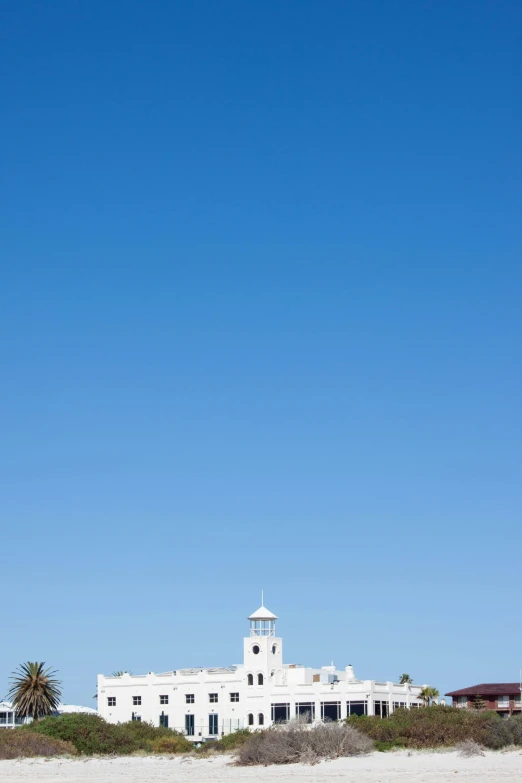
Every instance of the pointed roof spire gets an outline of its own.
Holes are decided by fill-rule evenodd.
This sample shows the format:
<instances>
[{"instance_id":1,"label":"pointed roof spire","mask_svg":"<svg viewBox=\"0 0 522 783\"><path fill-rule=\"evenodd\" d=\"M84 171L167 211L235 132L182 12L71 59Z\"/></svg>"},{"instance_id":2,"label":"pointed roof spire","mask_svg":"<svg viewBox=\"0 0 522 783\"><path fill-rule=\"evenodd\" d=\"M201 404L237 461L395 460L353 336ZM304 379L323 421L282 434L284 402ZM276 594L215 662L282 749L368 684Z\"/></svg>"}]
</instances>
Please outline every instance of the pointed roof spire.
<instances>
[{"instance_id":1,"label":"pointed roof spire","mask_svg":"<svg viewBox=\"0 0 522 783\"><path fill-rule=\"evenodd\" d=\"M274 614L264 606L264 589L261 592L261 604L260 608L247 618L250 620L275 620L279 618Z\"/></svg>"}]
</instances>

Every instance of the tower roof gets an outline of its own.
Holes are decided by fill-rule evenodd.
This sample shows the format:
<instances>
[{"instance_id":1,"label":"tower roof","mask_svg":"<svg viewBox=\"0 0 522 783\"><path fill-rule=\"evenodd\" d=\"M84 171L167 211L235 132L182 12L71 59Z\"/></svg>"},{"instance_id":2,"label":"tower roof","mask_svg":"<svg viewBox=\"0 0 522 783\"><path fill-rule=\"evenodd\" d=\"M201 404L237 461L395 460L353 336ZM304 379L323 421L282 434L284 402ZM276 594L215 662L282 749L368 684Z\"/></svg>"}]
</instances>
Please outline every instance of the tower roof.
<instances>
[{"instance_id":1,"label":"tower roof","mask_svg":"<svg viewBox=\"0 0 522 783\"><path fill-rule=\"evenodd\" d=\"M278 619L277 616L270 611L263 605L247 618L250 620L274 620Z\"/></svg>"}]
</instances>

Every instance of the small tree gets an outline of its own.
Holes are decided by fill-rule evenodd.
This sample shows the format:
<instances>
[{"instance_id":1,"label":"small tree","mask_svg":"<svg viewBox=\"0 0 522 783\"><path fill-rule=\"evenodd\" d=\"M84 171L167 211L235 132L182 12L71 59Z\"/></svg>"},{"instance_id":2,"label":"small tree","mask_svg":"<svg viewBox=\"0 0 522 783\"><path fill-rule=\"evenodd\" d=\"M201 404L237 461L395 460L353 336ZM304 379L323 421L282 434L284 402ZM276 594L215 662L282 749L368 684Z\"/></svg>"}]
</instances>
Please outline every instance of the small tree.
<instances>
[{"instance_id":1,"label":"small tree","mask_svg":"<svg viewBox=\"0 0 522 783\"><path fill-rule=\"evenodd\" d=\"M19 669L13 673L11 678L12 684L7 697L12 700L13 708L19 717L37 719L51 714L57 710L61 697L61 682L52 676L57 672L50 669L44 669L46 663L36 662L27 662L20 665Z\"/></svg>"},{"instance_id":2,"label":"small tree","mask_svg":"<svg viewBox=\"0 0 522 783\"><path fill-rule=\"evenodd\" d=\"M478 695L475 695L473 699L472 704L473 709L478 710L484 710L486 707L486 703L482 696L477 694Z\"/></svg>"},{"instance_id":3,"label":"small tree","mask_svg":"<svg viewBox=\"0 0 522 783\"><path fill-rule=\"evenodd\" d=\"M431 704L434 699L438 698L439 692L435 687L426 686L420 691L419 696L420 700L423 702L423 706L427 707Z\"/></svg>"},{"instance_id":4,"label":"small tree","mask_svg":"<svg viewBox=\"0 0 522 783\"><path fill-rule=\"evenodd\" d=\"M413 683L413 679L409 674L405 673L403 673L400 678L399 683L400 684L411 684Z\"/></svg>"}]
</instances>

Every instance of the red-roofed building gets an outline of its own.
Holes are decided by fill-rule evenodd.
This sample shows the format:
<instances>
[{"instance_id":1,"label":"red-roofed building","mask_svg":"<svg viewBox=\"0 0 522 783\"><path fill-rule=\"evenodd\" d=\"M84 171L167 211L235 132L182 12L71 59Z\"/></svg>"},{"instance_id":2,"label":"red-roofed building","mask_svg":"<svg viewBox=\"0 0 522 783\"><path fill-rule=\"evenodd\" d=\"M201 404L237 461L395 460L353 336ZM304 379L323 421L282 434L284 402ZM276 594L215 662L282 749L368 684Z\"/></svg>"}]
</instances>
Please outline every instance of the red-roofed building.
<instances>
[{"instance_id":1,"label":"red-roofed building","mask_svg":"<svg viewBox=\"0 0 522 783\"><path fill-rule=\"evenodd\" d=\"M520 683L484 683L478 685L450 692L444 695L451 696L453 701L453 706L464 708L473 708L478 699L483 700L485 709L495 710L503 717L521 713L521 687Z\"/></svg>"}]
</instances>

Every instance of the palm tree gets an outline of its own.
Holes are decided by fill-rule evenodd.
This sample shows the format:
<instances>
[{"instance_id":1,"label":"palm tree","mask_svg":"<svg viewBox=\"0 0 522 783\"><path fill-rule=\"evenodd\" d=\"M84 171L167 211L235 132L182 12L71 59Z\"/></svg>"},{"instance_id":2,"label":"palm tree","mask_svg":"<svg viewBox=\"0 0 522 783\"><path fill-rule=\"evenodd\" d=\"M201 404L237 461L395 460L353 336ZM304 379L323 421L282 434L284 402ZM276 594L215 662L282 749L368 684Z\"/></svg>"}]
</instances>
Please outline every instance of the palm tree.
<instances>
[{"instance_id":1,"label":"palm tree","mask_svg":"<svg viewBox=\"0 0 522 783\"><path fill-rule=\"evenodd\" d=\"M419 692L419 697L423 703L424 706L427 707L431 705L432 700L438 698L439 692L435 687L426 686Z\"/></svg>"},{"instance_id":2,"label":"palm tree","mask_svg":"<svg viewBox=\"0 0 522 783\"><path fill-rule=\"evenodd\" d=\"M36 720L41 717L51 714L57 710L61 697L61 682L54 677L57 672L45 667L45 662L27 662L20 665L11 678L12 684L7 696L12 702L13 708L18 716L24 718L30 717Z\"/></svg>"},{"instance_id":3,"label":"palm tree","mask_svg":"<svg viewBox=\"0 0 522 783\"><path fill-rule=\"evenodd\" d=\"M400 678L399 683L400 684L410 684L414 683L412 678L409 674L405 673L403 673Z\"/></svg>"},{"instance_id":4,"label":"palm tree","mask_svg":"<svg viewBox=\"0 0 522 783\"><path fill-rule=\"evenodd\" d=\"M124 675L125 674L131 674L131 672L127 670L116 670L118 671L113 671L111 676L114 677L120 677Z\"/></svg>"}]
</instances>

